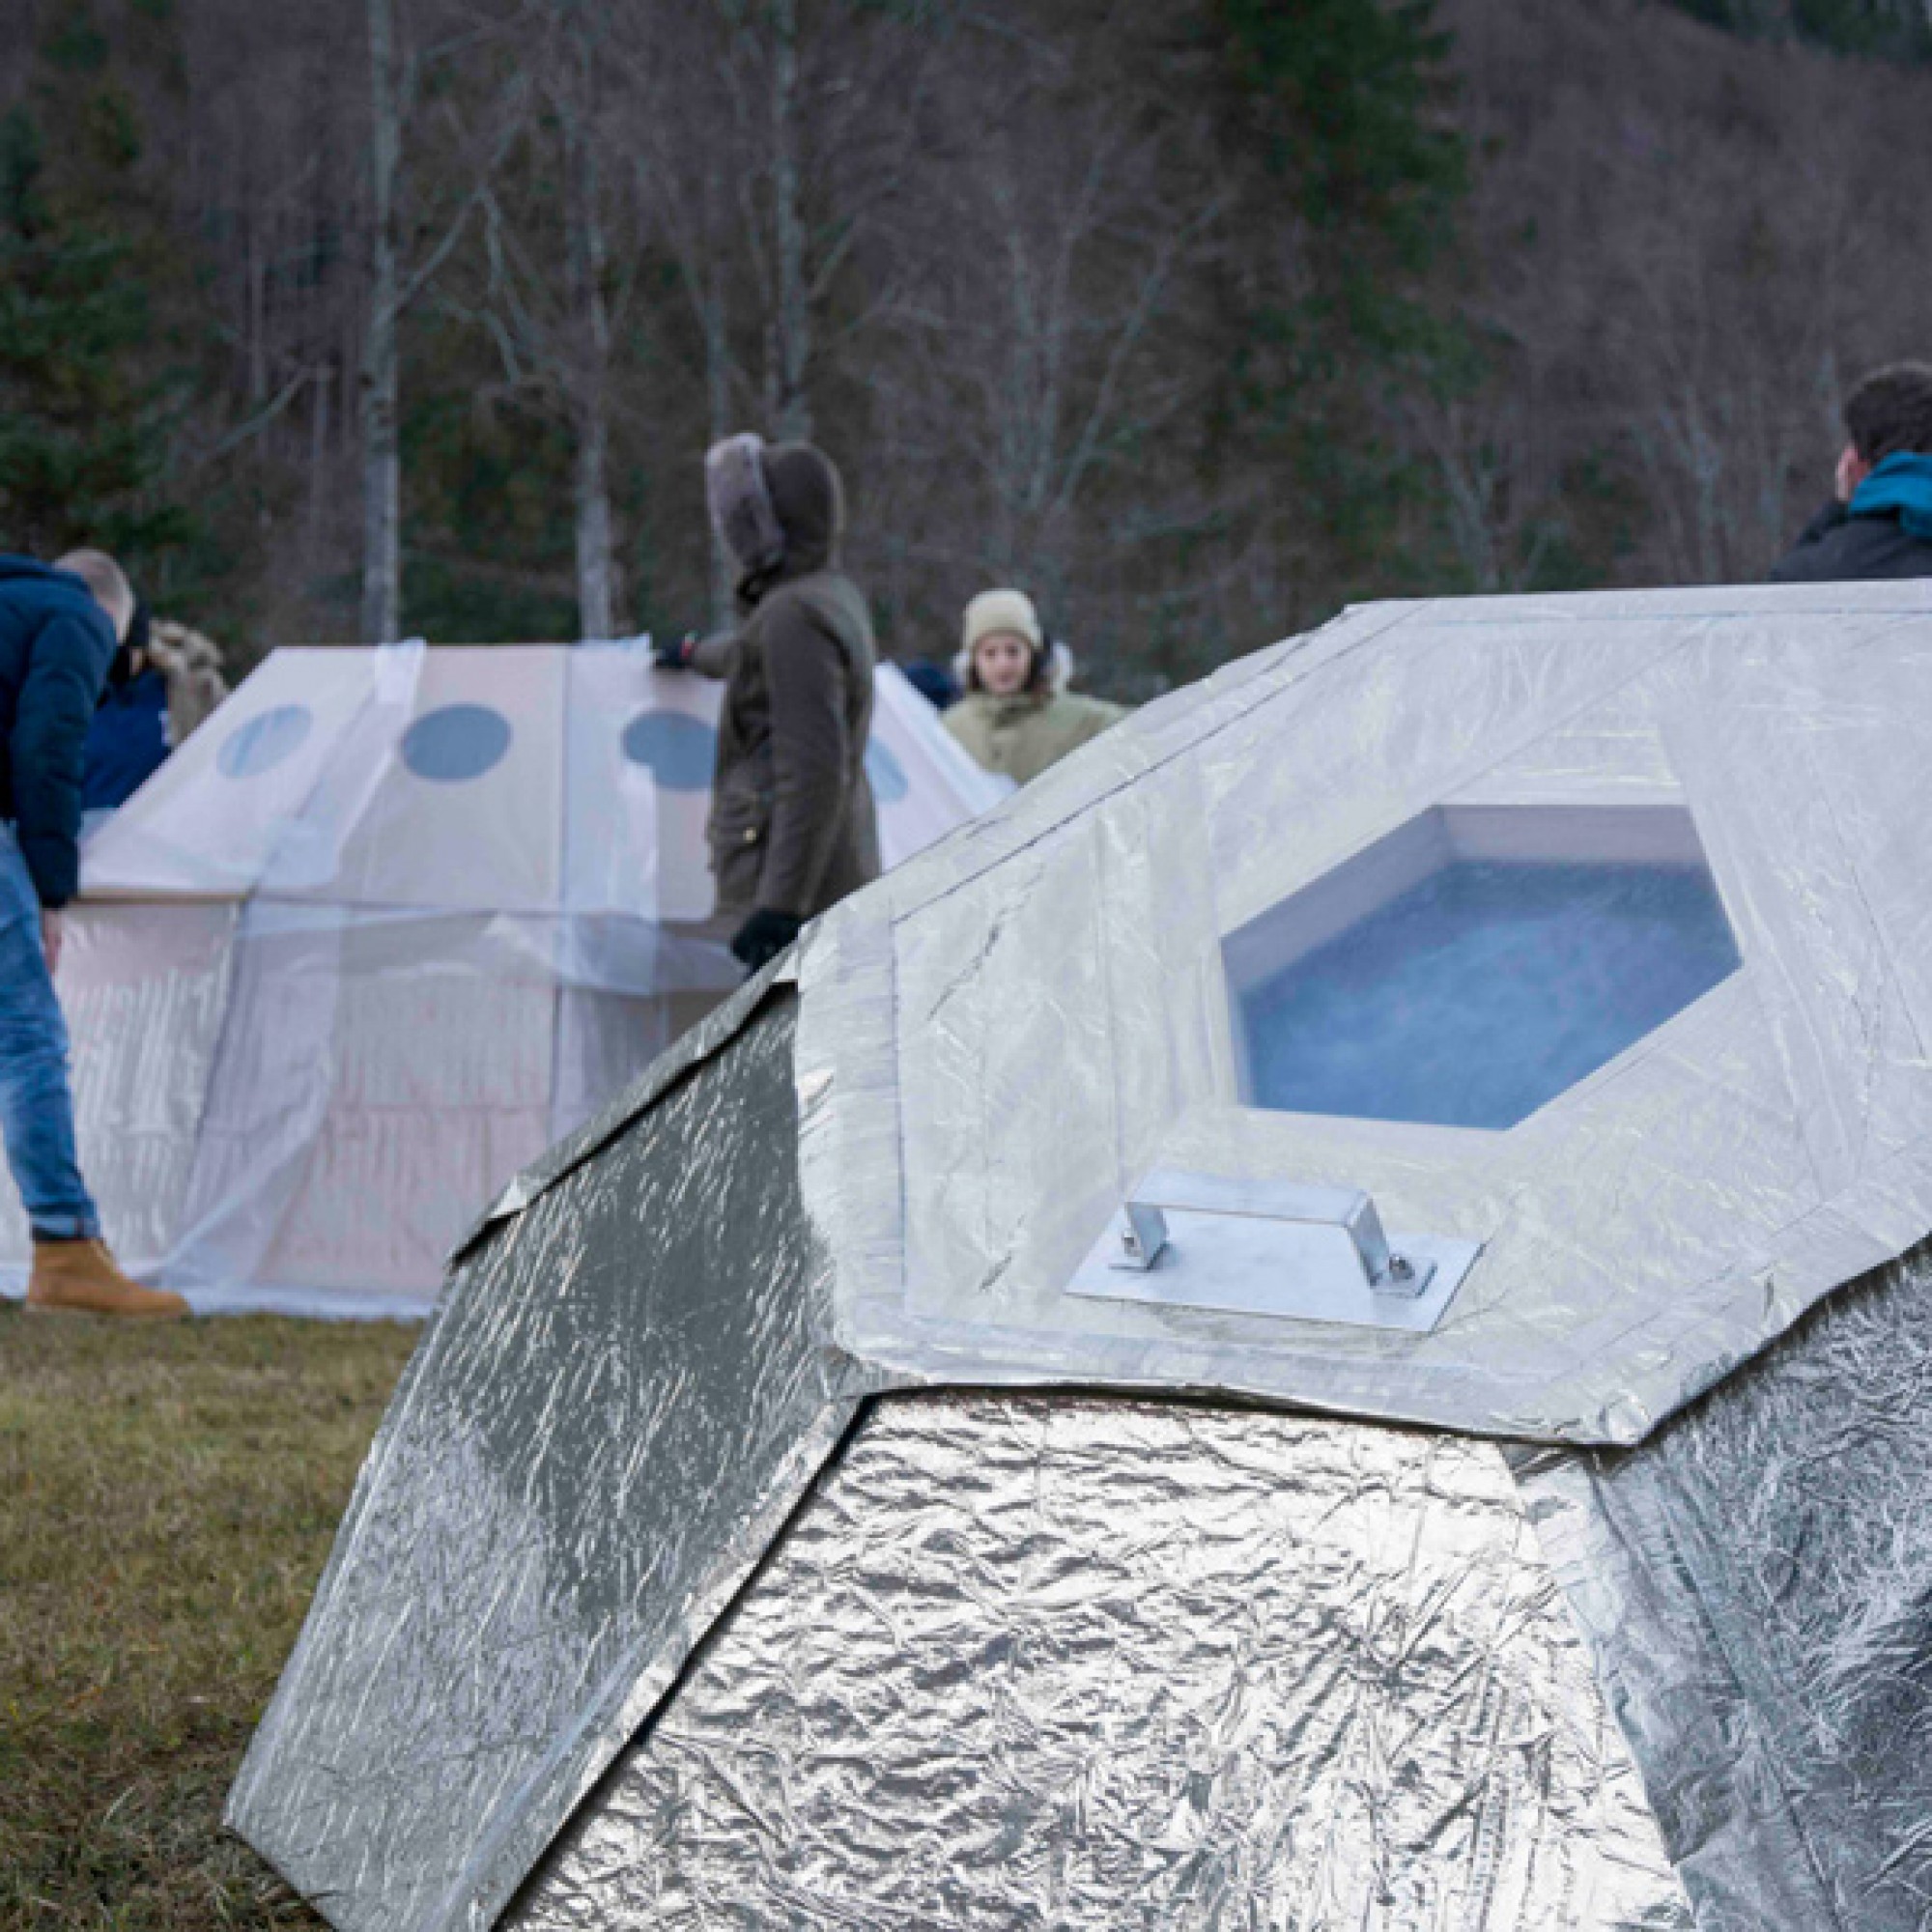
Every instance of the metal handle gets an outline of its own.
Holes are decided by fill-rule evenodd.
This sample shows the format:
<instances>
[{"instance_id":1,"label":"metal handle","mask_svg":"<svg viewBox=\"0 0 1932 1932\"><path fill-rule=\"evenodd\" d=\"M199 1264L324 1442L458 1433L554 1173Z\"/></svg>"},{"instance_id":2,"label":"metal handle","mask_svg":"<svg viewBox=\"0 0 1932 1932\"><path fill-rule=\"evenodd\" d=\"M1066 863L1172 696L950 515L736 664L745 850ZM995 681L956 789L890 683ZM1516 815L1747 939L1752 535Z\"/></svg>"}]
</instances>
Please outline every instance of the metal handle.
<instances>
[{"instance_id":1,"label":"metal handle","mask_svg":"<svg viewBox=\"0 0 1932 1932\"><path fill-rule=\"evenodd\" d=\"M1287 1183L1236 1181L1157 1169L1123 1206L1114 1222L1115 1250L1107 1265L1121 1271L1147 1272L1154 1268L1170 1245L1165 1208L1336 1227L1349 1237L1365 1284L1376 1293L1413 1298L1424 1293L1435 1268L1391 1251L1375 1203L1365 1190L1299 1186Z\"/></svg>"}]
</instances>

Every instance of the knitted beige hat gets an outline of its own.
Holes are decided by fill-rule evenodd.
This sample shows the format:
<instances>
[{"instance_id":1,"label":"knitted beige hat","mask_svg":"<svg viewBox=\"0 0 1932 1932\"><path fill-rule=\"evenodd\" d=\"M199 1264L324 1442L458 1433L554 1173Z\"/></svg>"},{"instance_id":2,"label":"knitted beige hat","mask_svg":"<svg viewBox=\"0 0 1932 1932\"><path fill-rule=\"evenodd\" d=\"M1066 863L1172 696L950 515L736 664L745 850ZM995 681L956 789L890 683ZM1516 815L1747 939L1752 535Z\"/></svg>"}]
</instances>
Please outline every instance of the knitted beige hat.
<instances>
[{"instance_id":1,"label":"knitted beige hat","mask_svg":"<svg viewBox=\"0 0 1932 1932\"><path fill-rule=\"evenodd\" d=\"M1043 647L1044 636L1034 603L1025 593L1013 588L996 588L980 593L967 605L962 621L962 651L969 657L980 639L998 634L1012 634L1025 639L1037 655Z\"/></svg>"}]
</instances>

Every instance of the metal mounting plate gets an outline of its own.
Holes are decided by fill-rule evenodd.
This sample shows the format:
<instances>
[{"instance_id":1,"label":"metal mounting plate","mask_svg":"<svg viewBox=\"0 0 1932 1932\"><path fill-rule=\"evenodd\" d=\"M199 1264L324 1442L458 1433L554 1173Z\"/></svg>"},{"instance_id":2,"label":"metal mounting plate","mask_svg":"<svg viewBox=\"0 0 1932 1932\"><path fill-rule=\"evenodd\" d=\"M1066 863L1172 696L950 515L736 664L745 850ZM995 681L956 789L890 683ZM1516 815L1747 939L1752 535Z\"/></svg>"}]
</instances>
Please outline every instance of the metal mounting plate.
<instances>
[{"instance_id":1,"label":"metal mounting plate","mask_svg":"<svg viewBox=\"0 0 1932 1932\"><path fill-rule=\"evenodd\" d=\"M1374 1218L1366 1198L1352 1191L1245 1181L1162 1170L1149 1176L1112 1219L1066 1287L1067 1293L1089 1298L1426 1333L1436 1327L1480 1252L1480 1243L1448 1236L1398 1234L1387 1236L1387 1250L1406 1259L1424 1285L1418 1293L1378 1292L1365 1270L1357 1203ZM1157 1208L1167 1237L1150 1265L1122 1263L1122 1236L1133 1224L1128 1209Z\"/></svg>"}]
</instances>

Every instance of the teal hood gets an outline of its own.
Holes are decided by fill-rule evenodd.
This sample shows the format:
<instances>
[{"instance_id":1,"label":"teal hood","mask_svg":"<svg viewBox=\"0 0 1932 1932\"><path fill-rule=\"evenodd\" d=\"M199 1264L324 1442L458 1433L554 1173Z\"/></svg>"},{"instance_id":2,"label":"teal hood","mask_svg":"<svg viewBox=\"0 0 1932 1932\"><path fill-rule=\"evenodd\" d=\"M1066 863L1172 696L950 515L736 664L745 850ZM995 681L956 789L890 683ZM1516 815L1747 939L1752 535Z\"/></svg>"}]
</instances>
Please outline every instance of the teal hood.
<instances>
[{"instance_id":1,"label":"teal hood","mask_svg":"<svg viewBox=\"0 0 1932 1932\"><path fill-rule=\"evenodd\" d=\"M1881 461L1853 494L1848 507L1851 517L1896 516L1907 533L1919 540L1932 541L1932 455L1918 453L1897 453Z\"/></svg>"}]
</instances>

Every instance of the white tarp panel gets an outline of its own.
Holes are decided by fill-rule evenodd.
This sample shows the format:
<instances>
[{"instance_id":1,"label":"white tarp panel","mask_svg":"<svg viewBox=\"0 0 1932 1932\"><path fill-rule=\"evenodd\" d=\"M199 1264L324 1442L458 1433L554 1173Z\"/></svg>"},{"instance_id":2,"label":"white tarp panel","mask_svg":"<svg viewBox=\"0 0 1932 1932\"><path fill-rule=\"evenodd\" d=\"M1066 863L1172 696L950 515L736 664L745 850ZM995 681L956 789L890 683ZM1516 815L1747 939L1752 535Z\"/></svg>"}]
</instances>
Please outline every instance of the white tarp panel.
<instances>
[{"instance_id":1,"label":"white tarp panel","mask_svg":"<svg viewBox=\"0 0 1932 1932\"><path fill-rule=\"evenodd\" d=\"M374 652L292 647L274 652L222 706L216 716L89 841L84 856L84 890L96 897L242 896L255 890L270 858L292 828L301 822L344 735L374 702Z\"/></svg>"},{"instance_id":2,"label":"white tarp panel","mask_svg":"<svg viewBox=\"0 0 1932 1932\"><path fill-rule=\"evenodd\" d=\"M645 640L597 645L280 649L210 722L86 846L84 887L93 897L271 895L336 904L617 914L676 923L703 922L714 902L704 838L722 688L709 680L653 669ZM1011 790L973 763L895 667L881 667L868 761L886 866L900 864Z\"/></svg>"},{"instance_id":3,"label":"white tarp panel","mask_svg":"<svg viewBox=\"0 0 1932 1932\"><path fill-rule=\"evenodd\" d=\"M233 1017L211 1092L187 1213L169 1274L201 1285L259 1280L349 1291L426 1292L470 1204L550 1142L557 987L535 956L524 967L480 941L485 923L478 915L370 919L260 906L250 908L238 944Z\"/></svg>"},{"instance_id":4,"label":"white tarp panel","mask_svg":"<svg viewBox=\"0 0 1932 1932\"><path fill-rule=\"evenodd\" d=\"M288 840L262 881L263 893L338 905L548 913L560 906L565 654L552 648L529 646L424 651L407 715L383 711L339 753L306 819L327 836L297 860Z\"/></svg>"},{"instance_id":5,"label":"white tarp panel","mask_svg":"<svg viewBox=\"0 0 1932 1932\"><path fill-rule=\"evenodd\" d=\"M579 647L568 654L568 731L564 902L571 913L622 913L652 921L699 922L709 915L714 898L704 838L716 741L718 688L706 680L654 671L646 647L621 644Z\"/></svg>"}]
</instances>

